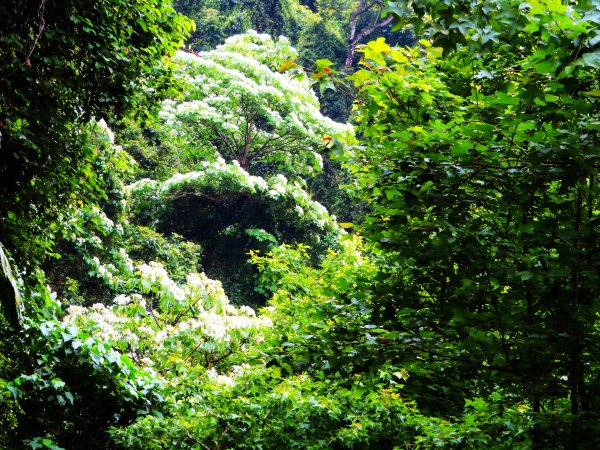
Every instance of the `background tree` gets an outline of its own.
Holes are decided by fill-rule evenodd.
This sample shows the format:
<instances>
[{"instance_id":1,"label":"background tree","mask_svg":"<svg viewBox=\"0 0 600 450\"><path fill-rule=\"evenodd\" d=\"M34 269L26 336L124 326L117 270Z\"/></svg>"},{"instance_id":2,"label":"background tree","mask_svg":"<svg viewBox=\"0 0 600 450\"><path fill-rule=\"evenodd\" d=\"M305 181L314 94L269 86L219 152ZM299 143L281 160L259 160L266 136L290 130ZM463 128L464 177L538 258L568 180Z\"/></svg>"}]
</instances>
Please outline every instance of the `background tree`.
<instances>
[{"instance_id":1,"label":"background tree","mask_svg":"<svg viewBox=\"0 0 600 450\"><path fill-rule=\"evenodd\" d=\"M349 17L348 49L344 67L349 68L353 66L356 49L358 43L373 34L376 30L385 28L393 21L393 16L389 15L384 18L381 15L384 5L383 1L377 0L360 0L351 13ZM357 30L360 21L364 26Z\"/></svg>"},{"instance_id":2,"label":"background tree","mask_svg":"<svg viewBox=\"0 0 600 450\"><path fill-rule=\"evenodd\" d=\"M268 34L275 38L282 35L290 37L289 28L296 28L294 11L298 5L297 0L251 0L243 2L224 0L176 0L173 5L177 11L193 19L197 25L196 29L191 35L186 44L196 51L207 51L215 48L230 36L243 33L249 29L254 29L261 33Z\"/></svg>"}]
</instances>

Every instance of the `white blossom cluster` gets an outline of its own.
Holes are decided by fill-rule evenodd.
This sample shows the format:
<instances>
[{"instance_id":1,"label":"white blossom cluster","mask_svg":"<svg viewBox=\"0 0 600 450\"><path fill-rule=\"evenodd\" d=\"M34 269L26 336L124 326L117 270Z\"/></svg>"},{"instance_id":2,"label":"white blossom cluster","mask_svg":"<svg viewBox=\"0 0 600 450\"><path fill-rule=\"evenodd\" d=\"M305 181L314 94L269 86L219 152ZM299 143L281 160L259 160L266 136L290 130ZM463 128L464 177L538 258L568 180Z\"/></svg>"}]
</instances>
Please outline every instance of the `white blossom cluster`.
<instances>
[{"instance_id":1,"label":"white blossom cluster","mask_svg":"<svg viewBox=\"0 0 600 450\"><path fill-rule=\"evenodd\" d=\"M180 286L173 282L160 264L151 263L137 266L140 279L151 281L156 289L147 297L141 294L121 294L116 297L112 306L96 304L89 308L74 305L69 307L67 316L63 320L63 326L83 329L97 340L108 343L115 348L127 353L130 358L145 367L158 367L174 355L191 361L195 352L204 352L217 357L234 347L243 352L247 341L261 341L264 328L273 325L267 316L257 316L253 309L247 306L237 308L230 304L219 281L211 280L204 274L189 273L186 283ZM152 307L154 295L164 295L168 289L170 296L183 295L182 304Z\"/></svg>"},{"instance_id":2,"label":"white blossom cluster","mask_svg":"<svg viewBox=\"0 0 600 450\"><path fill-rule=\"evenodd\" d=\"M210 368L206 370L204 375L208 378L208 380L222 387L234 387L237 383L237 379L246 373L251 371L251 367L246 364L241 365L236 365L231 368L227 374L222 374L217 372L214 368Z\"/></svg>"},{"instance_id":3,"label":"white blossom cluster","mask_svg":"<svg viewBox=\"0 0 600 450\"><path fill-rule=\"evenodd\" d=\"M288 60L295 60L298 56L296 49L292 47L288 38L281 36L275 41L269 34L259 33L250 29L243 34L235 35L226 39L225 43L217 47L217 50L234 52L249 56L264 64L277 67Z\"/></svg>"},{"instance_id":4,"label":"white blossom cluster","mask_svg":"<svg viewBox=\"0 0 600 450\"><path fill-rule=\"evenodd\" d=\"M270 188L268 192L269 197L276 199L287 196L293 199L295 203L295 212L298 217L315 224L321 229L339 230L335 216L330 215L326 208L319 202L312 200L308 192L296 181L290 183L285 176L278 174L269 180Z\"/></svg>"},{"instance_id":5,"label":"white blossom cluster","mask_svg":"<svg viewBox=\"0 0 600 450\"><path fill-rule=\"evenodd\" d=\"M110 143L114 145L115 143L115 136L113 132L109 127L104 119L100 119L100 120L96 122L96 124L101 131L106 135Z\"/></svg>"},{"instance_id":6,"label":"white blossom cluster","mask_svg":"<svg viewBox=\"0 0 600 450\"><path fill-rule=\"evenodd\" d=\"M79 246L88 243L95 247L101 244L101 238L94 233L97 232L104 236L108 235L112 233L123 234L123 229L120 224L116 224L96 205L91 206L70 211L68 216L62 218L63 228L63 235L72 242Z\"/></svg>"},{"instance_id":7,"label":"white blossom cluster","mask_svg":"<svg viewBox=\"0 0 600 450\"><path fill-rule=\"evenodd\" d=\"M176 301L177 302L183 302L186 297L184 290L177 285L170 277L163 265L160 263L154 261L147 264L141 264L137 266L137 269L140 283L143 291L148 292L154 291L161 297L167 297Z\"/></svg>"},{"instance_id":8,"label":"white blossom cluster","mask_svg":"<svg viewBox=\"0 0 600 450\"><path fill-rule=\"evenodd\" d=\"M170 196L185 189L194 189L200 191L207 187L223 190L242 190L277 201L287 198L292 199L295 205L292 211L300 220L308 221L317 225L322 230L337 230L341 232L334 216L330 215L325 207L317 201L312 200L308 192L296 181L290 182L284 175L278 174L267 181L260 177L251 175L235 162L228 164L221 157L214 162L202 162L203 170L191 172L184 174L176 174L162 182L146 179L140 180L128 186L132 201L142 201L150 197L161 203Z\"/></svg>"},{"instance_id":9,"label":"white blossom cluster","mask_svg":"<svg viewBox=\"0 0 600 450\"><path fill-rule=\"evenodd\" d=\"M102 263L97 255L105 249L104 237L114 235L123 235L124 231L121 224L116 224L96 205L71 210L62 220L63 225L62 236L75 245L81 254L82 260L87 263L90 275L95 275L100 278L108 285L114 288L118 286L122 281L123 276L131 276L134 269L133 261L129 257L123 248L112 251L111 263L106 264Z\"/></svg>"},{"instance_id":10,"label":"white blossom cluster","mask_svg":"<svg viewBox=\"0 0 600 450\"><path fill-rule=\"evenodd\" d=\"M89 257L84 255L84 260L87 262L90 269L90 274L95 275L104 281L109 286L114 289L124 285L126 280L130 280L133 275L135 269L133 261L129 256L124 248L121 248L117 251L113 251L111 255L113 262L105 264L101 262L98 256Z\"/></svg>"},{"instance_id":11,"label":"white blossom cluster","mask_svg":"<svg viewBox=\"0 0 600 450\"><path fill-rule=\"evenodd\" d=\"M194 342L204 341L209 342L217 349L236 341L242 347L241 341L252 336L259 339L256 335L259 330L272 325L270 319L266 317L246 314L232 305L228 305L224 314L209 310L201 310L193 317L182 320L175 325L167 325L155 334L155 343L162 344L168 341L169 345L178 348L181 344L183 335L190 335L194 337Z\"/></svg>"}]
</instances>

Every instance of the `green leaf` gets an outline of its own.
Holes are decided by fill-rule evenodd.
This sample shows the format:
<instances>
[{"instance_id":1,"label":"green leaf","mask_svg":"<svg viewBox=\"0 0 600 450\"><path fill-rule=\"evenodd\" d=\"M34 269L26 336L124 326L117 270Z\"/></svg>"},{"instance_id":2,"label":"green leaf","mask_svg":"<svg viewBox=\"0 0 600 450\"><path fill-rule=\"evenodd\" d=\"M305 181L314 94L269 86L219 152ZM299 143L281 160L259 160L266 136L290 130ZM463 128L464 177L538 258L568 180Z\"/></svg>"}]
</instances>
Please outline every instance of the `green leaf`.
<instances>
[{"instance_id":1,"label":"green leaf","mask_svg":"<svg viewBox=\"0 0 600 450\"><path fill-rule=\"evenodd\" d=\"M555 62L553 61L542 61L544 62L536 63L534 67L538 73L543 74L547 74L552 73L556 70L557 66Z\"/></svg>"},{"instance_id":2,"label":"green leaf","mask_svg":"<svg viewBox=\"0 0 600 450\"><path fill-rule=\"evenodd\" d=\"M58 391L63 389L64 388L66 383L62 380L59 378L55 378L50 381L50 382L53 388Z\"/></svg>"},{"instance_id":3,"label":"green leaf","mask_svg":"<svg viewBox=\"0 0 600 450\"><path fill-rule=\"evenodd\" d=\"M333 80L329 79L330 78L326 78L321 80L318 84L320 92L323 93L328 90L331 90L335 92L337 90Z\"/></svg>"},{"instance_id":4,"label":"green leaf","mask_svg":"<svg viewBox=\"0 0 600 450\"><path fill-rule=\"evenodd\" d=\"M15 400L19 398L22 394L22 391L16 386L12 383L7 383L6 387L13 396Z\"/></svg>"},{"instance_id":5,"label":"green leaf","mask_svg":"<svg viewBox=\"0 0 600 450\"><path fill-rule=\"evenodd\" d=\"M575 63L584 67L588 67L596 69L600 69L600 49L594 51L583 54Z\"/></svg>"},{"instance_id":6,"label":"green leaf","mask_svg":"<svg viewBox=\"0 0 600 450\"><path fill-rule=\"evenodd\" d=\"M451 145L451 153L456 156L467 155L472 147L473 147L473 143L466 141L459 141Z\"/></svg>"},{"instance_id":7,"label":"green leaf","mask_svg":"<svg viewBox=\"0 0 600 450\"><path fill-rule=\"evenodd\" d=\"M391 14L398 18L404 16L406 11L406 7L401 2L395 1L387 1L384 8L381 11L381 17L384 18Z\"/></svg>"},{"instance_id":8,"label":"green leaf","mask_svg":"<svg viewBox=\"0 0 600 450\"><path fill-rule=\"evenodd\" d=\"M334 65L335 64L331 61L327 59L317 59L315 62L317 69L315 70L321 70L326 67L330 67Z\"/></svg>"},{"instance_id":9,"label":"green leaf","mask_svg":"<svg viewBox=\"0 0 600 450\"><path fill-rule=\"evenodd\" d=\"M493 100L494 103L510 105L518 105L520 102L519 98L512 96L508 95L506 92L502 91L497 91L495 95L496 96L495 100Z\"/></svg>"},{"instance_id":10,"label":"green leaf","mask_svg":"<svg viewBox=\"0 0 600 450\"><path fill-rule=\"evenodd\" d=\"M533 273L529 271L522 271L517 273L520 277L521 281L526 281L531 279L534 277L534 273Z\"/></svg>"},{"instance_id":11,"label":"green leaf","mask_svg":"<svg viewBox=\"0 0 600 450\"><path fill-rule=\"evenodd\" d=\"M65 397L68 399L72 406L74 403L74 397L72 393L68 391L64 392Z\"/></svg>"},{"instance_id":12,"label":"green leaf","mask_svg":"<svg viewBox=\"0 0 600 450\"><path fill-rule=\"evenodd\" d=\"M399 370L401 371L396 371L391 373L397 378L404 381L408 380L409 376L408 370L404 369Z\"/></svg>"}]
</instances>

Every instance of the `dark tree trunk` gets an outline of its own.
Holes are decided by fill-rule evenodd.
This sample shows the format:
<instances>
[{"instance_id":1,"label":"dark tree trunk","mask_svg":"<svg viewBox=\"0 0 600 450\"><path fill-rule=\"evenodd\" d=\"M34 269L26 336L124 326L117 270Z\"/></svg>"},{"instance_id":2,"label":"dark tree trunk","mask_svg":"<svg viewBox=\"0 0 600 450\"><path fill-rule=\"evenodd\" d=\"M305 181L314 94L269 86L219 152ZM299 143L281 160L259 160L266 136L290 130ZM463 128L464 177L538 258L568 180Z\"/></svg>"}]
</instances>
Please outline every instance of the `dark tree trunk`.
<instances>
[{"instance_id":1,"label":"dark tree trunk","mask_svg":"<svg viewBox=\"0 0 600 450\"><path fill-rule=\"evenodd\" d=\"M383 5L382 3L376 0L375 1L361 0L355 10L351 13L349 21L349 26L348 49L345 63L345 67L349 68L353 66L354 58L357 44L362 40L369 36L376 30L387 26L394 18L390 15L381 22L381 9ZM357 33L357 27L360 16L374 8L378 8L380 9L371 25L365 28L361 31Z\"/></svg>"}]
</instances>

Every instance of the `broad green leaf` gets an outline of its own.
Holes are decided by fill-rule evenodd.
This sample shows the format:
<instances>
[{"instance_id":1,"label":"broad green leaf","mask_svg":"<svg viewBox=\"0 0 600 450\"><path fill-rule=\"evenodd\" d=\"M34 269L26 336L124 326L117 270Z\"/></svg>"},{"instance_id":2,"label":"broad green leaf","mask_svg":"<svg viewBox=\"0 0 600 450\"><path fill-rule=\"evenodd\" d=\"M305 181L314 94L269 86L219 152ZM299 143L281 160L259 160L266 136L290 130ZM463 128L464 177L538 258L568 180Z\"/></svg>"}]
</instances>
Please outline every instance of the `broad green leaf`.
<instances>
[{"instance_id":1,"label":"broad green leaf","mask_svg":"<svg viewBox=\"0 0 600 450\"><path fill-rule=\"evenodd\" d=\"M600 49L594 51L585 53L577 60L576 64L584 67L588 67L596 69L600 69Z\"/></svg>"}]
</instances>

